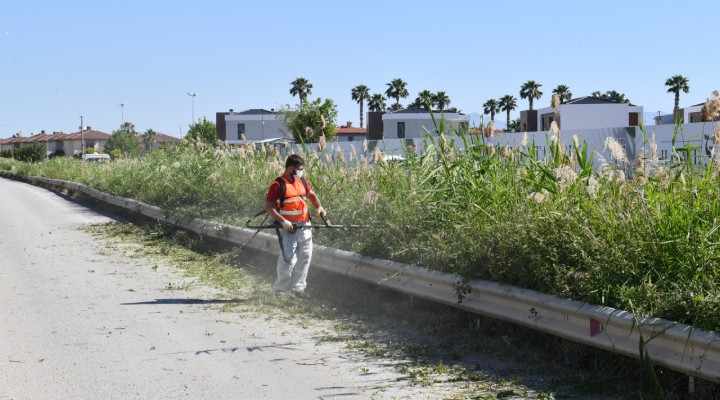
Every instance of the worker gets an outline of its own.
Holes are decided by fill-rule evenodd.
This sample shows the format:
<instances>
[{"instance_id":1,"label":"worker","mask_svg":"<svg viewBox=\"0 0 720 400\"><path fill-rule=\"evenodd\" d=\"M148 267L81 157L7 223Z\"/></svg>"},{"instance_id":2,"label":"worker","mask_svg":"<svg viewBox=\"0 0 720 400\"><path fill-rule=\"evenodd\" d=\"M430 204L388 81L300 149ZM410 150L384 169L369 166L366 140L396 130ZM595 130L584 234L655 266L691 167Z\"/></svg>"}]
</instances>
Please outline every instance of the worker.
<instances>
[{"instance_id":1,"label":"worker","mask_svg":"<svg viewBox=\"0 0 720 400\"><path fill-rule=\"evenodd\" d=\"M276 230L280 244L281 252L277 262L277 278L274 285L276 296L283 296L290 294L300 297L305 297L306 280L312 255L312 231L310 227L310 217L307 204L308 198L316 209L319 216L323 217L327 214L318 197L304 177L304 159L298 155L292 154L286 160L284 173L271 184L265 199L265 210L278 224Z\"/></svg>"}]
</instances>

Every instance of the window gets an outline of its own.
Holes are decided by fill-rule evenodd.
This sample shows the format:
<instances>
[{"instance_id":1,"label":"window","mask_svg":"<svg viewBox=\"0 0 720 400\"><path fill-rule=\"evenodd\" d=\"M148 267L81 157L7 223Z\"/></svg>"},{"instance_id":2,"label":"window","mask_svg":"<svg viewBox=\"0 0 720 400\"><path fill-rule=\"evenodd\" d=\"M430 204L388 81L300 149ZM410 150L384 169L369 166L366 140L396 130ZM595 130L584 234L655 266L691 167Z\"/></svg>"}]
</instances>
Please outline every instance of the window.
<instances>
[{"instance_id":1,"label":"window","mask_svg":"<svg viewBox=\"0 0 720 400\"><path fill-rule=\"evenodd\" d=\"M352 136L348 136L348 141L353 141L354 139L354 137Z\"/></svg>"},{"instance_id":2,"label":"window","mask_svg":"<svg viewBox=\"0 0 720 400\"><path fill-rule=\"evenodd\" d=\"M397 122L397 137L400 138L405 138L405 122Z\"/></svg>"},{"instance_id":3,"label":"window","mask_svg":"<svg viewBox=\"0 0 720 400\"><path fill-rule=\"evenodd\" d=\"M245 124L243 123L239 123L237 129L237 135L239 141L245 133Z\"/></svg>"},{"instance_id":4,"label":"window","mask_svg":"<svg viewBox=\"0 0 720 400\"><path fill-rule=\"evenodd\" d=\"M629 126L638 126L639 124L639 113L629 113ZM700 118L696 121L692 121L692 114L691 116L691 122L701 122Z\"/></svg>"}]
</instances>

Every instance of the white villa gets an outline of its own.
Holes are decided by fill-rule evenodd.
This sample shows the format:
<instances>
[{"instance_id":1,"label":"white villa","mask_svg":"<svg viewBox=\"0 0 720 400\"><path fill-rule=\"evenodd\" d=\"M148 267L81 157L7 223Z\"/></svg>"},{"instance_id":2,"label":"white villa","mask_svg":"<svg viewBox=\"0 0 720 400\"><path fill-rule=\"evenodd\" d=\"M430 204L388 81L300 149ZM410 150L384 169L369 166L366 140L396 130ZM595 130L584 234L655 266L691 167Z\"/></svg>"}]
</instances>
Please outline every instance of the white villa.
<instances>
[{"instance_id":1,"label":"white villa","mask_svg":"<svg viewBox=\"0 0 720 400\"><path fill-rule=\"evenodd\" d=\"M239 143L243 141L242 136L248 142L264 142L282 139L285 137L285 125L283 119L283 115L272 110L256 109L251 109L240 112L231 111L226 113L217 113L218 129L219 138L230 143Z\"/></svg>"},{"instance_id":2,"label":"white villa","mask_svg":"<svg viewBox=\"0 0 720 400\"><path fill-rule=\"evenodd\" d=\"M562 130L591 129L638 126L643 117L643 107L627 103L619 103L594 97L587 96L573 99L559 105L557 110L551 107L543 108L531 111L527 110L521 112L521 130L529 132L536 131L548 131L551 124L554 120Z\"/></svg>"},{"instance_id":3,"label":"white villa","mask_svg":"<svg viewBox=\"0 0 720 400\"><path fill-rule=\"evenodd\" d=\"M417 108L409 108L394 112L390 112L382 115L383 128L384 138L388 139L417 138L421 138L429 133L434 134L442 133L437 131L429 110ZM455 112L450 112L432 111L435 121L439 126L441 118L444 118L444 122L446 129L446 133L456 129L463 129L467 130L469 126L469 116Z\"/></svg>"}]
</instances>

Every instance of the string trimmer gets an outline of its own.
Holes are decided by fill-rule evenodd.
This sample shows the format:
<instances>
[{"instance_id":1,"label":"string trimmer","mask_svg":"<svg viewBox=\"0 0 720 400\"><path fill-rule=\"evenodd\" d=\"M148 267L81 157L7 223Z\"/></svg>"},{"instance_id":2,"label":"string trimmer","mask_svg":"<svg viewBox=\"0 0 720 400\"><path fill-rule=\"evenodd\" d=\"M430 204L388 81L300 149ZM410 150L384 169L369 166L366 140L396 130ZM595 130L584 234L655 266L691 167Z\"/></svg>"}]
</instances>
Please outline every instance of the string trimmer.
<instances>
[{"instance_id":1,"label":"string trimmer","mask_svg":"<svg viewBox=\"0 0 720 400\"><path fill-rule=\"evenodd\" d=\"M343 228L347 229L368 228L382 228L386 225L374 224L332 224L326 215L321 215L324 224L318 224L302 225L303 228L328 228L339 229ZM282 229L279 223L275 221L271 224L264 224L265 220L259 225L251 225L252 221L259 216L265 214L264 210L247 221L246 226L247 228L259 230L264 229ZM295 224L295 231L299 225Z\"/></svg>"}]
</instances>

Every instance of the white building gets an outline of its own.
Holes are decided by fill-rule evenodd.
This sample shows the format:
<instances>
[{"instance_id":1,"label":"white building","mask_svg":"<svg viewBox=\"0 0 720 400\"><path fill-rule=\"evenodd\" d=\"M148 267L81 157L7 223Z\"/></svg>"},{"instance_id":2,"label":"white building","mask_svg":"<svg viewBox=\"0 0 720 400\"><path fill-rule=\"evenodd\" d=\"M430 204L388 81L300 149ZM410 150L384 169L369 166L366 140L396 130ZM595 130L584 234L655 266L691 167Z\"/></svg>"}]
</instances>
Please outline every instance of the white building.
<instances>
[{"instance_id":1,"label":"white building","mask_svg":"<svg viewBox=\"0 0 720 400\"><path fill-rule=\"evenodd\" d=\"M432 117L429 110L417 108L410 108L388 113L382 115L384 139L421 138L429 133L434 134L442 133L436 131L436 123L439 129L440 122L444 117L445 133L449 133L455 130L463 129L467 130L469 126L469 116L455 112L454 113L437 111L432 111ZM435 119L435 123L433 123L433 115Z\"/></svg>"},{"instance_id":2,"label":"white building","mask_svg":"<svg viewBox=\"0 0 720 400\"><path fill-rule=\"evenodd\" d=\"M694 123L703 122L702 115L702 108L707 104L705 102L680 109L679 111L682 118L682 123ZM672 121L673 124L676 121Z\"/></svg>"},{"instance_id":3,"label":"white building","mask_svg":"<svg viewBox=\"0 0 720 400\"><path fill-rule=\"evenodd\" d=\"M237 143L242 141L242 135L244 135L245 141L252 142L270 141L272 139L284 138L286 129L283 119L283 115L272 110L256 109L251 109L240 112L234 112L224 113L225 131L224 139L229 143Z\"/></svg>"},{"instance_id":4,"label":"white building","mask_svg":"<svg viewBox=\"0 0 720 400\"><path fill-rule=\"evenodd\" d=\"M679 109L679 114L682 119L683 124L704 122L702 115L702 110L706 103L705 102L694 105L685 107ZM665 115L659 115L655 117L655 121L657 125L671 124L675 124L675 119L673 113ZM719 117L714 120L719 122L720 118Z\"/></svg>"},{"instance_id":5,"label":"white building","mask_svg":"<svg viewBox=\"0 0 720 400\"><path fill-rule=\"evenodd\" d=\"M524 111L529 119L536 118L535 125L521 117L522 130L530 132L536 130L545 131L549 130L551 124L554 120L561 130L590 129L597 129L619 127L638 126L643 117L643 107L627 103L620 103L589 96L573 99L559 105L557 110L551 107L539 109L532 112Z\"/></svg>"}]
</instances>

